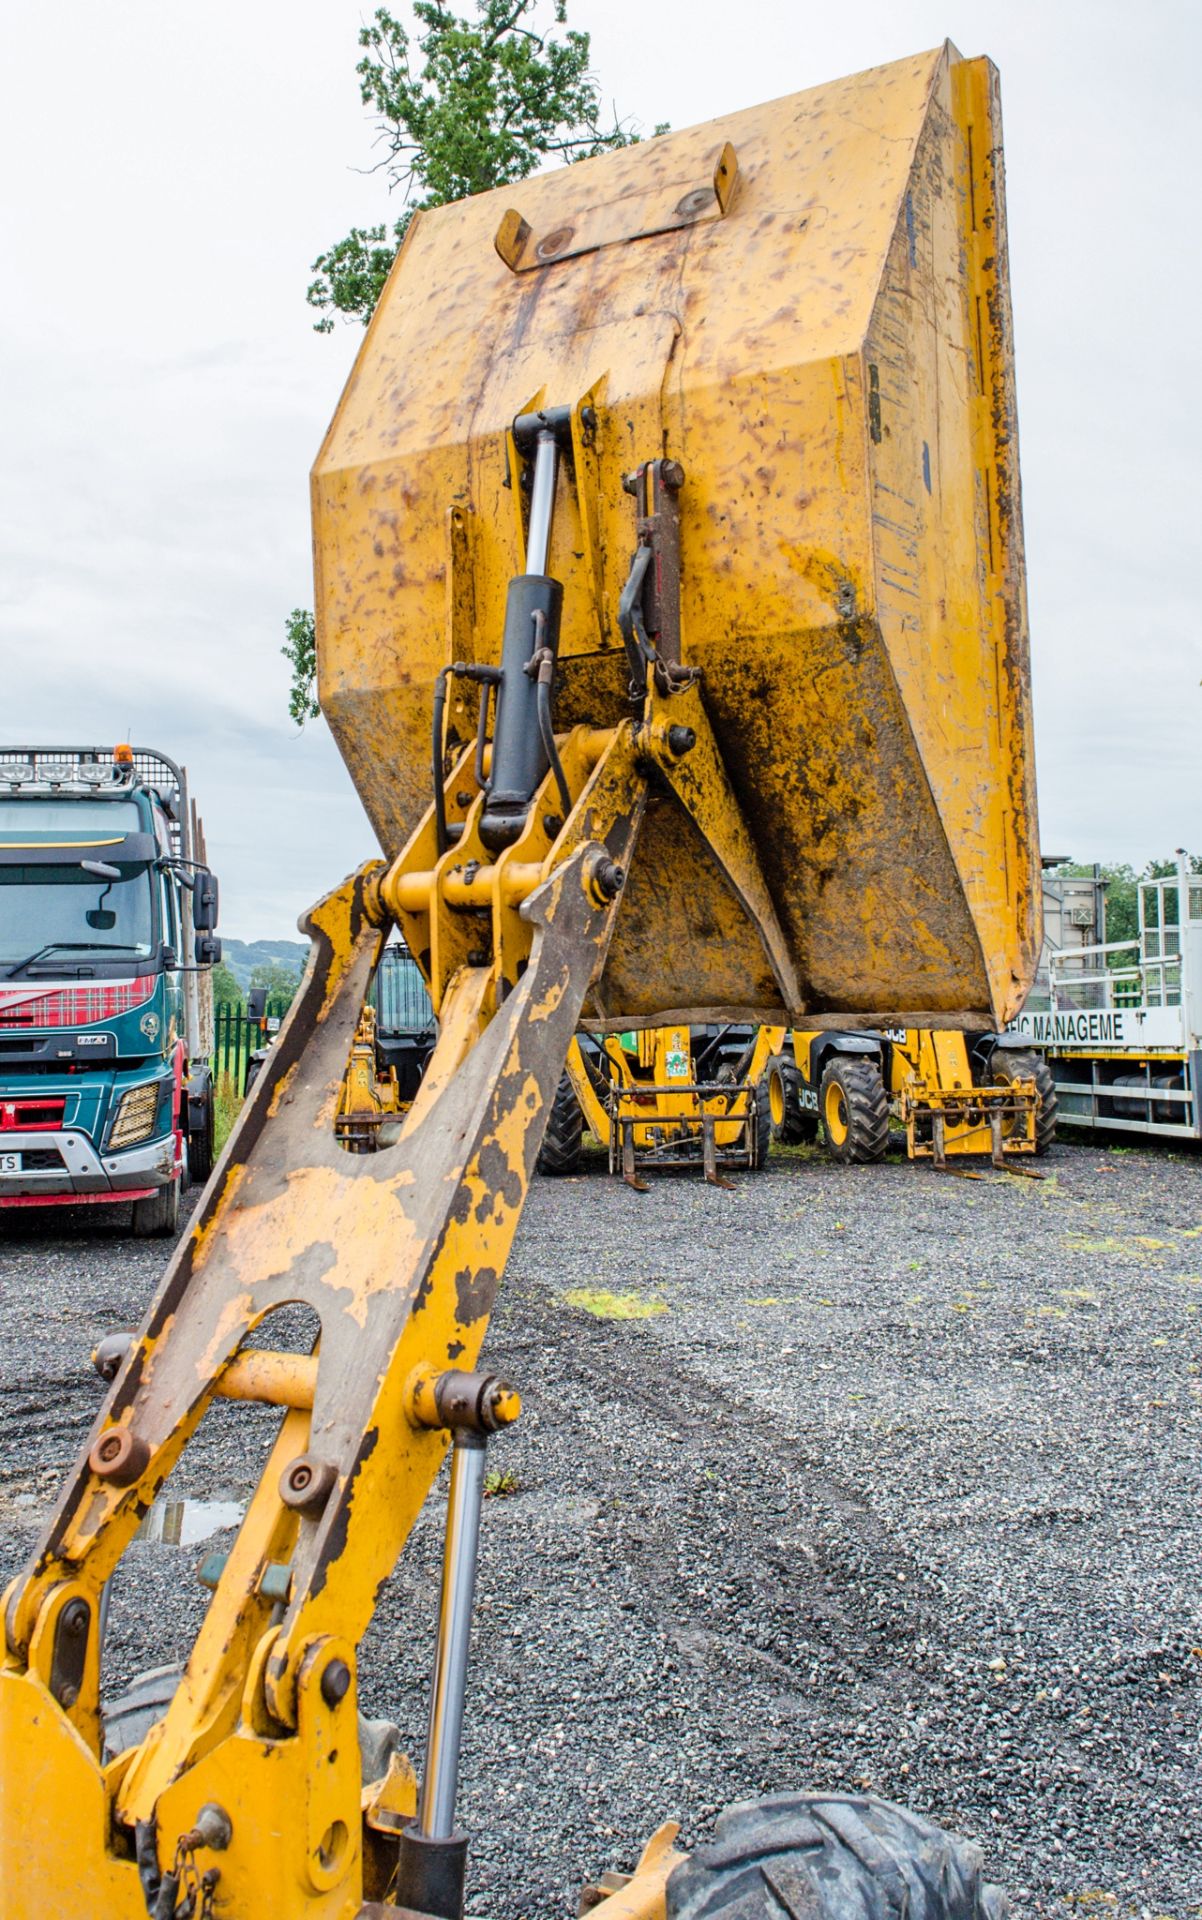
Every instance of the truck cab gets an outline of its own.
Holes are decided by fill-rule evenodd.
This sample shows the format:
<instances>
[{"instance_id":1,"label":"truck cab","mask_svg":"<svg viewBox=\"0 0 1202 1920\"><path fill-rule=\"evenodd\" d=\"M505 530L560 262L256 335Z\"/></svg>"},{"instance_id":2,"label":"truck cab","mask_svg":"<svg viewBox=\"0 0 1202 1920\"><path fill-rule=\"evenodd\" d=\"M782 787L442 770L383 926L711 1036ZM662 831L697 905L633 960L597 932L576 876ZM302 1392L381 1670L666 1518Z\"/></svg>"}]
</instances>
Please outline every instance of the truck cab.
<instances>
[{"instance_id":1,"label":"truck cab","mask_svg":"<svg viewBox=\"0 0 1202 1920\"><path fill-rule=\"evenodd\" d=\"M117 748L12 748L0 752L0 1209L132 1202L135 1234L174 1233L184 1180L207 1178L213 1160L212 1011L210 969L221 953L216 934L217 892L183 770L157 750Z\"/></svg>"}]
</instances>

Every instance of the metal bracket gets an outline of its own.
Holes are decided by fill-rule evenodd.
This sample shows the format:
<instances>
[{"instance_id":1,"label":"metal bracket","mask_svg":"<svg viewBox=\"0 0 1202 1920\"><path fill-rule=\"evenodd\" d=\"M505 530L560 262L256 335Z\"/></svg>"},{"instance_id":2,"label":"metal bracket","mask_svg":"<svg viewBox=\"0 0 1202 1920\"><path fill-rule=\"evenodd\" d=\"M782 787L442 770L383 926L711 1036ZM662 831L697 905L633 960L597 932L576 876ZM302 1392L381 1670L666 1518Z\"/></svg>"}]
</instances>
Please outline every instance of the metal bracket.
<instances>
[{"instance_id":1,"label":"metal bracket","mask_svg":"<svg viewBox=\"0 0 1202 1920\"><path fill-rule=\"evenodd\" d=\"M623 196L607 204L585 209L572 225L559 225L539 234L517 209L507 209L493 239L497 253L514 274L539 269L604 247L723 218L728 212L738 174L738 160L732 144L726 141L711 162L708 179L655 184L643 193Z\"/></svg>"}]
</instances>

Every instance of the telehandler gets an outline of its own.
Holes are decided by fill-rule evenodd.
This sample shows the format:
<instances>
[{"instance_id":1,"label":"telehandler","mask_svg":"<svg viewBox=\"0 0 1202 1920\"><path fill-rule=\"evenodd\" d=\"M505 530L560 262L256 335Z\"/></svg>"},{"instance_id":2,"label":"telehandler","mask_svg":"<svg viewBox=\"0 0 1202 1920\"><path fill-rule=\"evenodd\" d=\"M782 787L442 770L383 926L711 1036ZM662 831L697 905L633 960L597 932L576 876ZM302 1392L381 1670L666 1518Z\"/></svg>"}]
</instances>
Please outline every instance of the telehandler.
<instances>
[{"instance_id":1,"label":"telehandler","mask_svg":"<svg viewBox=\"0 0 1202 1920\"><path fill-rule=\"evenodd\" d=\"M480 1366L480 1348L573 1033L730 1019L795 1028L1005 1024L1035 969L1039 889L997 75L948 47L414 217L315 466L313 488L321 704L384 851L314 906L306 979L138 1332L97 1351L110 1385L95 1427L28 1562L6 1593L0 1694L0 1909L5 1919L387 1920L416 1911L459 1920L467 1845L454 1816L485 1444L520 1413L516 1390ZM663 1828L598 1910L606 1920L772 1913L959 1919L1001 1913L975 1850L882 1801L801 1793L731 1810L686 1864ZM137 1701L105 1698L102 1642L107 1582L215 1397L278 1407L278 1434L181 1676L146 1680ZM452 1470L428 1732L420 1777L357 1718L357 1654L379 1593L448 1451ZM440 1025L436 1050L393 1145L347 1152L334 1125L372 968L394 924L422 969ZM274 1314L299 1302L321 1321L312 1352L270 1343Z\"/></svg>"},{"instance_id":2,"label":"telehandler","mask_svg":"<svg viewBox=\"0 0 1202 1920\"><path fill-rule=\"evenodd\" d=\"M604 1035L578 1034L572 1041L537 1160L540 1174L572 1174L580 1164L585 1127L608 1152L609 1170L638 1190L648 1190L639 1170L701 1169L710 1184L728 1186L720 1168L759 1169L765 1163L772 1136L765 1030L729 1022L716 1027L665 1026Z\"/></svg>"},{"instance_id":3,"label":"telehandler","mask_svg":"<svg viewBox=\"0 0 1202 1920\"><path fill-rule=\"evenodd\" d=\"M878 1032L770 1031L765 1075L772 1136L786 1145L814 1141L821 1130L830 1157L843 1163L880 1161L888 1144L891 1114L904 1126L908 1157L932 1160L937 1169L946 1170L948 1157L989 1154L994 1167L1015 1172L1017 1156L1044 1156L1055 1139L1057 1096L1044 1058L1008 1034L886 1027Z\"/></svg>"}]
</instances>

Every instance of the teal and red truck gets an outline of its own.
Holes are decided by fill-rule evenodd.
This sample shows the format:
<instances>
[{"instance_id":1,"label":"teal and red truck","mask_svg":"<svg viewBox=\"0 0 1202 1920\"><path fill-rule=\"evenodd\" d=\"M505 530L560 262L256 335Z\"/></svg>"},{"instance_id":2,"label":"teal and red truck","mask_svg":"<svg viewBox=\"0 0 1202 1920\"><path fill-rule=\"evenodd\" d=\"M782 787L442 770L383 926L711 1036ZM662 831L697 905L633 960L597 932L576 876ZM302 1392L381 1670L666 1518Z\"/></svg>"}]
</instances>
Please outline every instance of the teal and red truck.
<instances>
[{"instance_id":1,"label":"teal and red truck","mask_svg":"<svg viewBox=\"0 0 1202 1920\"><path fill-rule=\"evenodd\" d=\"M157 750L119 746L0 748L0 1209L130 1203L135 1234L171 1234L178 1228L181 1189L187 1180L207 1180L214 1156L211 969L222 953L216 933L218 893L183 769Z\"/></svg>"}]
</instances>

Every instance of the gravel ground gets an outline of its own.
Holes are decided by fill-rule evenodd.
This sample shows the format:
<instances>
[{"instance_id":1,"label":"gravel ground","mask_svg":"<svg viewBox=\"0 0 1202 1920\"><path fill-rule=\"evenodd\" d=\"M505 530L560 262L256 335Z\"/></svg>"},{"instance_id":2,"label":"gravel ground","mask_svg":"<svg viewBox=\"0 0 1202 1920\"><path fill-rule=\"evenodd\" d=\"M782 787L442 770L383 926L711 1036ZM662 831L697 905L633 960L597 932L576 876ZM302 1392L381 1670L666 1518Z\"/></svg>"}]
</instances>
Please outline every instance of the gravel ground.
<instances>
[{"instance_id":1,"label":"gravel ground","mask_svg":"<svg viewBox=\"0 0 1202 1920\"><path fill-rule=\"evenodd\" d=\"M1199 1681L1202 1196L1197 1158L1095 1146L1058 1147L1042 1180L944 1178L894 1160L875 1170L843 1169L799 1151L724 1193L683 1177L635 1195L593 1165L585 1178L535 1184L486 1352L523 1390L524 1420L493 1449L517 1490L487 1503L461 1816L473 1833L471 1910L491 1916L572 1914L579 1885L606 1864L627 1863L662 1817L677 1817L692 1844L726 1802L798 1785L877 1789L978 1840L1021 1914L1192 1915L1202 1912L1202 1818L1196 1729ZM139 1314L166 1254L82 1213L7 1223L0 1253L5 1325L0 1393L0 1574L14 1570L99 1402L86 1354L98 1334ZM417 1528L363 1650L364 1710L396 1719L419 1757L440 1548L438 1511ZM185 1648L207 1597L191 1578L202 1549L140 1542L124 1561L105 1670L114 1685ZM205 1424L171 1490L206 1499L242 1497L269 1426L259 1410L220 1406ZM614 1295L643 1317L599 1318L565 1294Z\"/></svg>"}]
</instances>

